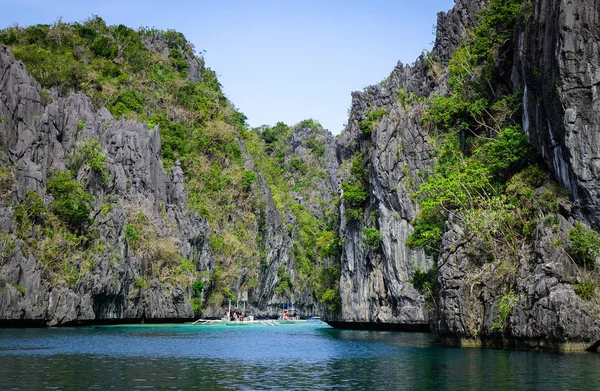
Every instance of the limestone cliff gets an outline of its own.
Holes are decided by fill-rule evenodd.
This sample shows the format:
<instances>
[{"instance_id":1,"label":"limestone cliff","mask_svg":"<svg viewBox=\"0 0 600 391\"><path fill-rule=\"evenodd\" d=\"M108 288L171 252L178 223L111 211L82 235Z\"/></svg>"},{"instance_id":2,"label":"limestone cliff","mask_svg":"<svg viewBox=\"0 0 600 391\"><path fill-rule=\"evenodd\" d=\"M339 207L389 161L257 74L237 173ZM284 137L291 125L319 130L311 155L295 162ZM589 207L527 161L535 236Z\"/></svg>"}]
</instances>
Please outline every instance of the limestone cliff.
<instances>
[{"instance_id":1,"label":"limestone cliff","mask_svg":"<svg viewBox=\"0 0 600 391\"><path fill-rule=\"evenodd\" d=\"M337 321L380 327L384 324L403 326L430 322L431 330L447 342L457 344L541 347L564 349L596 349L600 338L595 269L594 248L586 248L582 258L577 235L598 236L577 221L598 227L595 131L598 127L596 90L597 78L597 4L549 1L531 2L457 1L451 12L438 14L437 39L431 52L420 57L412 66L398 65L386 81L354 94L349 124L338 139L338 157L341 163L342 197L340 237L344 240L340 286L342 309ZM507 126L522 126L550 176L537 169L536 157L527 158L532 167L510 179L505 173L495 179L506 190L479 190L471 193L465 176L459 193L465 189L468 197L482 197L482 204L470 198L470 206L439 202L447 216L430 257L413 244L407 245L421 216L422 201L431 202L431 194L446 191L429 178L451 177L439 163L449 131L458 130L457 144L465 163L479 159L483 150L469 147L478 133L502 133L501 121ZM451 104L465 99L462 104L502 102L481 115L472 111L465 116ZM367 172L366 182L354 181L350 160L360 161ZM415 275L420 278L426 270L433 278L422 295L414 289ZM512 97L522 96L522 110L498 108ZM438 102L448 105L440 114L446 122L431 125ZM519 209L517 215L498 202L505 197ZM506 213L510 222L499 228L497 213ZM491 41L483 43L471 37L489 33ZM570 191L569 197L558 191L553 179ZM487 179L484 168L474 186L481 186ZM527 177L527 173L539 173L536 180ZM485 46L498 39L491 51ZM513 222L525 218L525 226ZM516 114L515 123L505 120ZM492 53L476 60L479 53ZM362 198L361 191L368 191L368 197Z\"/></svg>"},{"instance_id":2,"label":"limestone cliff","mask_svg":"<svg viewBox=\"0 0 600 391\"><path fill-rule=\"evenodd\" d=\"M327 311L323 296L326 292L333 307L337 301L337 205L335 139L315 121L307 120L293 127L284 125L266 135L245 125L245 118L223 94L215 73L205 66L203 58L195 55L193 47L179 32L109 26L97 16L83 22L0 29L0 39L23 64L3 47L2 99L6 104L0 117L5 142L0 160L1 197L5 210L2 240L3 255L0 288L6 296L1 313L6 322L23 323L32 316L38 324L61 324L110 320L135 321L152 318L185 320L195 316L220 317L229 300L255 315L276 316L282 305L293 305L307 315L320 315ZM60 295L63 289L70 300L58 296L65 316L44 309L51 294ZM20 276L21 253L36 270L35 284ZM163 165L173 166L168 176Z\"/></svg>"},{"instance_id":3,"label":"limestone cliff","mask_svg":"<svg viewBox=\"0 0 600 391\"><path fill-rule=\"evenodd\" d=\"M453 10L439 14L435 46L411 65L398 64L386 80L353 94L348 125L337 139L311 119L291 127L284 124L248 130L244 118L223 95L215 75L179 33L108 27L98 17L81 24L33 27L31 32L7 29L0 33L27 60L32 39L42 45L51 28L72 38L74 53L59 44L54 52L35 52L29 60L37 77L46 80L43 89L3 46L0 53L0 325L59 325L86 322L188 319L195 315L219 316L228 299L243 301L255 315L275 316L281 306L293 304L308 315L322 315L341 327L430 329L445 342L461 345L484 345L597 350L600 338L598 258L600 254L600 219L598 164L598 4L580 1L456 0ZM54 74L39 54L50 54L72 66L72 73ZM130 52L104 45L106 36L130 37ZM93 68L94 84L76 78L81 62Z\"/></svg>"},{"instance_id":4,"label":"limestone cliff","mask_svg":"<svg viewBox=\"0 0 600 391\"><path fill-rule=\"evenodd\" d=\"M518 260L512 268L501 262L487 263L480 260L485 257L454 220L447 223L439 262L439 304L433 330L447 340L457 343L558 348L565 350L596 349L600 336L600 323L597 300L581 293L581 286L595 283L594 272L579 263L574 255L576 219L598 227L597 182L594 166L598 153L594 134L598 126L595 92L597 31L597 5L592 3L552 2L542 0L523 5L527 11L516 26L514 61L512 67L512 90L523 92L523 127L535 149L540 153L553 177L563 186L570 190L572 205L558 200L560 213L537 224L532 238L518 250ZM511 292L499 296L499 286L510 286Z\"/></svg>"},{"instance_id":5,"label":"limestone cliff","mask_svg":"<svg viewBox=\"0 0 600 391\"><path fill-rule=\"evenodd\" d=\"M193 317L190 284L183 284L181 279L194 278L197 272L209 270L212 266L207 222L187 210L181 169L175 165L167 175L161 161L161 142L157 128L149 129L143 124L114 119L106 109L95 111L86 95L76 94L67 98L40 96L41 88L25 69L4 47L0 47L0 109L2 144L3 174L0 275L0 324L32 324L60 325L84 322L188 319ZM81 233L51 232L38 226L48 224L49 212L36 216L38 220L26 226L22 217L17 222L16 209L31 193L40 194L43 205L52 205L54 200L47 190L48 179L56 172L64 172L68 167L93 198L91 208L94 219L86 231L94 233L88 237ZM92 140L98 141L98 156L106 156L101 176L85 163L78 165L74 156ZM136 246L126 232L136 220L141 220L141 234L150 235L148 247ZM181 270L181 265L169 265L188 260L188 270ZM155 256L157 265L150 265L147 259ZM181 271L181 276L164 274L175 270Z\"/></svg>"},{"instance_id":6,"label":"limestone cliff","mask_svg":"<svg viewBox=\"0 0 600 391\"><path fill-rule=\"evenodd\" d=\"M407 108L398 106L395 99L396 89L392 80L388 85L371 87L361 94L354 94L351 119L347 128L340 137L338 146L343 165L359 158L368 174L367 186L369 195L364 205L359 206L359 215L349 216L346 205L342 203L340 235L343 241L340 293L342 300L340 320L347 322L404 323L408 324L428 322L423 299L410 283L415 267L429 268L430 264L422 251L406 248L405 243L411 228L409 222L416 217L416 204L408 197L413 181L419 181L418 172L429 167L427 136L420 129L419 121L420 107ZM389 113L367 138L359 128L359 122L368 116L370 111L384 108ZM367 228L376 229L381 235L379 242L369 246L364 242ZM352 173L343 169L340 174L342 181L351 179Z\"/></svg>"},{"instance_id":7,"label":"limestone cliff","mask_svg":"<svg viewBox=\"0 0 600 391\"><path fill-rule=\"evenodd\" d=\"M597 180L595 163L598 158L598 144L595 138L599 122L596 99L598 27L598 5L591 2L553 2L541 0L526 4L529 8L516 26L514 61L512 67L512 89L523 93L523 127L535 149L539 152L555 180L570 191L571 205L560 201L560 210L552 229L547 223L538 223L531 241L520 248L515 269L498 262L487 264L480 261L482 256L455 221L448 221L439 262L440 303L433 329L443 337L456 343L478 343L511 346L546 347L568 350L596 349L600 338L600 322L597 299L584 296L580 290L583 284L596 284L594 274L575 260L571 232L576 232L576 220L583 221L598 229ZM498 286L512 284L512 294L498 297ZM501 328L498 322L504 316L502 333L494 332Z\"/></svg>"},{"instance_id":8,"label":"limestone cliff","mask_svg":"<svg viewBox=\"0 0 600 391\"><path fill-rule=\"evenodd\" d=\"M338 139L338 156L341 162L348 162L356 152L360 155L368 171L368 186L369 198L358 218L350 218L343 205L340 236L344 241L340 290L342 298L342 310L338 320L345 322L381 323L391 325L427 325L428 315L424 298L410 283L416 270L428 271L432 266L432 259L421 250L406 247L406 241L412 230L411 222L418 216L419 205L412 196L425 176L431 169L433 148L422 120L426 107L425 98L435 94L443 94L447 91L444 65L475 23L477 13L485 3L480 1L458 1L453 11L438 14L438 27L435 46L429 56L423 55L412 65L398 64L388 79L379 84L354 93L348 125ZM370 229L375 229L381 233L380 243L370 249L365 244L365 234ZM380 120L373 121L373 112L385 114ZM342 171L342 180L348 179L349 173Z\"/></svg>"},{"instance_id":9,"label":"limestone cliff","mask_svg":"<svg viewBox=\"0 0 600 391\"><path fill-rule=\"evenodd\" d=\"M330 245L322 236L328 231L326 225L337 225L337 176L338 164L335 154L335 140L331 133L312 120L307 120L289 129L289 134L279 134L281 145L271 147L264 160L274 159L279 165L290 169L282 175L284 191L268 181L253 157L249 156L248 161L259 174L258 184L263 197L264 226L262 230L262 237L265 254L265 266L260 278L261 282L256 288L250 290L250 302L256 313L273 316L284 306L292 305L303 314L322 315L329 311L321 298L327 287L323 285L327 279L321 275L330 267L338 268L337 252L322 247ZM274 191L279 202L274 201Z\"/></svg>"},{"instance_id":10,"label":"limestone cliff","mask_svg":"<svg viewBox=\"0 0 600 391\"><path fill-rule=\"evenodd\" d=\"M523 125L536 149L541 153L557 180L571 191L576 208L577 218L588 222L596 228L600 227L600 207L597 194L600 188L598 157L600 145L596 137L600 124L600 102L599 93L600 73L598 53L600 30L598 18L599 6L597 2L577 1L540 1L533 2L531 14L517 26L515 61L513 72L514 88L523 90Z\"/></svg>"}]
</instances>

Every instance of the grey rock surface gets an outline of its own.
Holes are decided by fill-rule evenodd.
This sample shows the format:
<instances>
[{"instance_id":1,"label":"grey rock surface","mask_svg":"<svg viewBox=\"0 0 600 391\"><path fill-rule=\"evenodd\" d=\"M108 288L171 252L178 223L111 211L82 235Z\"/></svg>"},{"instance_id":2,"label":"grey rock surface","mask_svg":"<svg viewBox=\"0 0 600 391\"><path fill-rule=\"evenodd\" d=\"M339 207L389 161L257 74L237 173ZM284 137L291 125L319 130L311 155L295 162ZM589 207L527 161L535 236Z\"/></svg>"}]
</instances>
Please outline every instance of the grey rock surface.
<instances>
[{"instance_id":1,"label":"grey rock surface","mask_svg":"<svg viewBox=\"0 0 600 391\"><path fill-rule=\"evenodd\" d=\"M417 267L427 271L431 266L431 262L422 251L408 248L405 243L412 230L410 223L418 213L417 204L409 197L420 178L419 171L428 171L430 164L428 138L420 123L421 108L417 105L409 108L400 107L394 102L388 106L389 116L385 116L368 141L361 140L362 134L354 121L346 130L346 137L353 133L358 139L348 142L340 137L340 148L342 157L348 150L357 149L362 154L368 154L370 200L360 221L349 220L342 203L340 236L343 240L342 267L340 290L342 301L342 312L337 320L347 322L365 322L410 324L427 323L427 311L424 305L424 297L410 283ZM379 229L382 236L381 244L377 250L369 250L364 243L364 229L368 227ZM360 95L356 95L354 110L366 110L372 104L362 102Z\"/></svg>"},{"instance_id":2,"label":"grey rock surface","mask_svg":"<svg viewBox=\"0 0 600 391\"><path fill-rule=\"evenodd\" d=\"M531 17L526 19L518 28L513 79L515 86L524 92L523 101L524 110L523 125L536 149L542 154L557 181L572 191L578 218L591 224L596 229L600 228L600 144L598 137L600 130L600 61L599 57L600 27L598 19L599 6L596 2L570 1L551 1L541 0L534 3Z\"/></svg>"},{"instance_id":3,"label":"grey rock surface","mask_svg":"<svg viewBox=\"0 0 600 391\"><path fill-rule=\"evenodd\" d=\"M291 143L293 156L301 158L310 164L315 165L321 168L327 173L327 177L325 181L321 181L315 184L314 192L319 197L328 202L333 200L333 196L337 194L337 189L339 182L337 177L339 168L339 164L336 155L336 151L337 145L336 140L329 130L316 126L314 128L301 126L298 126L293 129ZM315 156L310 150L306 148L306 142L311 139L324 147L324 151L321 157Z\"/></svg>"},{"instance_id":4,"label":"grey rock surface","mask_svg":"<svg viewBox=\"0 0 600 391\"><path fill-rule=\"evenodd\" d=\"M526 14L516 27L515 51L512 72L512 91L523 91L523 126L536 150L541 154L554 178L571 192L573 206L563 210L566 217L559 215L557 227L539 223L532 239L518 251L518 258L508 256L490 263L481 243L473 240L473 236L452 219L447 222L438 267L438 301L431 329L449 343L463 344L530 347L569 350L596 349L600 338L600 318L596 302L582 300L573 289L590 277L588 272L569 256L569 232L575 220L583 221L598 229L600 221L598 198L599 183L596 166L600 151L597 137L600 120L596 95L598 79L598 43L600 39L597 16L600 8L594 2L542 1L531 2L531 14ZM500 308L508 296L516 300L507 318L502 320Z\"/></svg>"},{"instance_id":5,"label":"grey rock surface","mask_svg":"<svg viewBox=\"0 0 600 391\"><path fill-rule=\"evenodd\" d=\"M276 293L275 289L280 281L279 270L282 268L289 274L292 281L296 280L295 272L296 271L293 254L293 233L288 233L284 227L284 219L280 211L277 210L271 192L263 178L261 176L260 184L264 197L265 203L266 229L263 233L264 243L266 250L266 262L268 267L265 273L261 277L260 289L258 290L256 299L254 301L258 312L267 315L275 316L281 308L281 304L288 301ZM294 224L293 216L290 224ZM299 299L298 302L304 302Z\"/></svg>"},{"instance_id":6,"label":"grey rock surface","mask_svg":"<svg viewBox=\"0 0 600 391\"><path fill-rule=\"evenodd\" d=\"M452 218L447 222L438 267L439 297L436 304L435 316L432 320L432 330L447 342L459 345L481 345L578 350L591 349L600 339L600 321L595 303L581 300L574 291L575 284L583 282L585 272L581 270L563 247L556 245L557 241L568 243L568 230L574 226L559 214L557 226L541 222L537 226L532 244L521 248L515 257L506 257L500 262L490 262L482 244L472 240L474 235L465 230ZM500 308L503 297L514 297L514 306L503 321Z\"/></svg>"},{"instance_id":7,"label":"grey rock surface","mask_svg":"<svg viewBox=\"0 0 600 391\"><path fill-rule=\"evenodd\" d=\"M418 216L418 204L410 197L431 168L433 161L430 156L433 149L429 142L429 136L422 123L422 116L425 106L418 98L447 93L446 69L431 69L433 59L445 65L456 48L467 36L467 32L476 22L476 14L485 5L484 1L457 0L453 10L438 15L437 38L430 56L422 54L413 65L398 64L388 78L380 83L352 93L352 104L348 125L338 138L337 149L338 160L342 163L358 152L368 160L370 199L361 221L349 221L342 204L340 237L344 240L340 289L342 300L342 312L336 320L344 322L361 322L409 324L427 324L429 311L425 306L425 299L413 286L411 281L417 268L425 272L432 267L432 260L421 251L406 247L407 239L413 229L410 222ZM370 112L384 108L388 113L373 130L371 135L363 135L358 123L368 118ZM364 229L368 227L378 229L382 236L381 247L375 251L368 251L364 244ZM399 101L397 92L404 89L407 99L403 102Z\"/></svg>"},{"instance_id":8,"label":"grey rock surface","mask_svg":"<svg viewBox=\"0 0 600 391\"><path fill-rule=\"evenodd\" d=\"M261 189L263 209L261 213L265 216L265 227L262 233L263 245L266 251L265 270L261 275L258 287L250 292L250 303L255 314L266 316L276 316L281 310L282 306L294 305L295 309L304 314L310 314L316 316L323 316L327 311L326 306L315 296L312 287L299 285L296 273L297 265L294 256L294 240L297 234L296 217L292 211L286 210L284 214L276 208L271 191L267 185L262 173L259 173L258 184ZM326 212L321 204L315 201L320 200L325 203L333 204L337 193L338 182L337 178L338 164L335 153L335 139L330 132L318 126L314 128L298 126L293 128L291 138L291 155L285 157L287 164L292 158L296 157L309 164L321 167L328 177L316 182L305 196L295 193L296 201L300 204L306 206L309 212L317 219L323 219ZM284 270L290 276L292 284L296 287L289 297L277 293L276 288L280 281L279 270ZM317 157L305 146L308 139L312 139L325 147L322 157ZM254 170L250 157L246 160ZM338 260L326 260L331 263ZM294 183L289 183L292 188Z\"/></svg>"},{"instance_id":9,"label":"grey rock surface","mask_svg":"<svg viewBox=\"0 0 600 391\"><path fill-rule=\"evenodd\" d=\"M475 27L478 22L477 15L487 4L488 0L455 0L455 4L453 8L447 12L442 12L438 13L436 29L436 37L433 52L434 56L439 58L443 65L447 65L456 48L467 38L469 29Z\"/></svg>"},{"instance_id":10,"label":"grey rock surface","mask_svg":"<svg viewBox=\"0 0 600 391\"><path fill-rule=\"evenodd\" d=\"M600 319L595 302L582 300L573 289L588 277L569 255L568 233L576 220L585 221L596 229L600 227L597 168L599 123L596 90L598 82L598 5L589 2L533 1L532 15L522 18L516 29L514 66L499 63L499 84L503 92L523 90L523 125L534 146L545 159L554 177L572 192L573 206L561 211L556 227L540 222L531 240L515 254L506 254L492 262L481 243L452 217L447 223L440 255L437 261L438 279L433 306L426 310L423 298L412 287L410 281L417 266L427 271L430 259L421 252L407 248L405 242L412 229L410 223L418 214L418 206L410 196L430 171L433 161L429 158L432 147L420 121L423 108L417 97L448 93L446 67L454 51L478 21L477 15L486 5L487 1L457 0L453 10L438 15L436 42L431 54L421 56L411 67L399 63L389 78L379 84L354 93L348 126L339 137L337 155L342 167L357 152L368 162L370 198L360 221L349 221L343 206L340 234L344 241L341 284L342 312L336 321L408 324L430 321L431 329L446 342L462 345L514 346L581 350L596 347L600 336ZM362 135L359 125L373 110L384 109L388 112L369 135ZM374 252L362 246L365 227L377 228L382 234L381 246ZM506 320L500 316L499 305L510 298L515 303ZM416 95L402 103L397 100L396 91L400 88ZM432 70L431 60L438 60L443 67ZM339 175L341 181L348 177L342 168Z\"/></svg>"},{"instance_id":11,"label":"grey rock surface","mask_svg":"<svg viewBox=\"0 0 600 391\"><path fill-rule=\"evenodd\" d=\"M65 169L68 158L85 139L97 139L106 157L105 167L109 175L109 184L102 185L88 168L80 167L77 177L94 197L93 227L111 248L94 260L94 267L74 284L68 284L63 280L56 281L41 261L23 252L23 243L14 237L13 209L8 201L3 205L0 232L4 235L3 245L11 247L0 256L0 323L61 325L90 321L118 320L139 321L146 319L188 319L194 316L189 300L190 292L180 286L161 282L155 278L146 288L136 285L135 278L144 277L149 261L131 251L124 237L124 227L128 222L127 211L133 209L143 211L160 237L175 242L181 257L191 260L199 271L213 268L208 238L209 232L207 222L187 210L181 167L174 167L168 176L161 164L159 128L150 129L139 123L114 120L105 108L95 112L89 98L79 93L65 98L54 96L53 102L45 105L41 102L39 85L28 74L23 64L15 59L6 48L0 47L0 109L2 145L1 151L15 179L8 197L16 203L30 190L40 194L50 201L46 193L46 182L53 171ZM102 212L101 205L109 205L108 211Z\"/></svg>"}]
</instances>

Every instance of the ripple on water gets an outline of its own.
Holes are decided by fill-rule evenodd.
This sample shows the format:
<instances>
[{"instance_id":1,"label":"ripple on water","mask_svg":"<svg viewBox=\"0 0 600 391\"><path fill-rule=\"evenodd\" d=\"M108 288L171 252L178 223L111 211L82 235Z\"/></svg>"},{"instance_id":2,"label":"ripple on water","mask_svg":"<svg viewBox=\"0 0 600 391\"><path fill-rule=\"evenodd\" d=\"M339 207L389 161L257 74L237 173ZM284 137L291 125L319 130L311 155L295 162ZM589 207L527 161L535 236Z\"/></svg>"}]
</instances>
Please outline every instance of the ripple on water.
<instances>
[{"instance_id":1,"label":"ripple on water","mask_svg":"<svg viewBox=\"0 0 600 391\"><path fill-rule=\"evenodd\" d=\"M575 389L590 388L600 381L600 375L596 369L598 356L588 354L570 355L522 351L463 349L443 348L436 345L429 334L333 330L323 325L242 328L146 325L142 326L97 327L71 329L1 330L0 339L0 389L32 390L43 389L78 390L134 389L213 390L245 390L268 389L322 390L464 389Z\"/></svg>"}]
</instances>

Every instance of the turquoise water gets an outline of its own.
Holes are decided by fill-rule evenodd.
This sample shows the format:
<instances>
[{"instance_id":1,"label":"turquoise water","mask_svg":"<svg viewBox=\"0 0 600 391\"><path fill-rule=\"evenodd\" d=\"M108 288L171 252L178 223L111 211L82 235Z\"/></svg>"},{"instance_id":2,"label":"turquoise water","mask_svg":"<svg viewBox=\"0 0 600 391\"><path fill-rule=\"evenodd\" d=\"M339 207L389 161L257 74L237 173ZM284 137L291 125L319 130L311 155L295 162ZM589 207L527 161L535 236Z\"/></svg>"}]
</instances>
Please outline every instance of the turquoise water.
<instances>
[{"instance_id":1,"label":"turquoise water","mask_svg":"<svg viewBox=\"0 0 600 391\"><path fill-rule=\"evenodd\" d=\"M600 386L600 356L593 354L564 354L509 350L445 348L435 344L430 334L334 330L323 324L272 326L237 326L148 325L37 329L0 329L0 390L301 390L447 390L537 389L541 390L596 389Z\"/></svg>"}]
</instances>

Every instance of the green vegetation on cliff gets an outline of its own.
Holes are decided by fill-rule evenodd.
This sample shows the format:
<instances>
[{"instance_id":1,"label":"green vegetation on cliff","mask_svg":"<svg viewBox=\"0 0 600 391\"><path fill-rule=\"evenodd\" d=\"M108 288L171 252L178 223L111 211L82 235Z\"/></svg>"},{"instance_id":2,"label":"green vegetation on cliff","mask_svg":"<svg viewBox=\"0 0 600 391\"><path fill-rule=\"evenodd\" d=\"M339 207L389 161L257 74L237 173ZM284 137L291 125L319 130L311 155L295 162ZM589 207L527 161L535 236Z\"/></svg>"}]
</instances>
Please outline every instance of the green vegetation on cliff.
<instances>
[{"instance_id":1,"label":"green vegetation on cliff","mask_svg":"<svg viewBox=\"0 0 600 391\"><path fill-rule=\"evenodd\" d=\"M214 223L213 233L228 238L230 231L244 232L241 225L223 228L221 223L236 203L235 198L246 198L242 190L243 164L238 138L245 130L245 116L234 109L223 94L214 72L204 66L202 58L195 56L193 47L179 32L148 29L133 30L123 25L108 27L100 17L94 17L83 23L64 23L59 21L51 25L38 25L25 28L13 27L0 31L0 43L7 45L16 57L25 63L28 70L43 87L42 98L48 102L52 99L48 90L56 89L62 95L80 91L91 97L96 108L107 107L114 116L145 122L151 128L158 125L161 131L163 161L167 170L177 159L181 162L189 187L189 206ZM177 247L171 239L159 237L156 233L141 231L142 236L129 229L129 239L139 236L134 247L144 257L156 262L147 270L154 270L153 276L166 267L171 275L175 275L180 265ZM51 180L48 189L65 195L65 199L58 199L53 210L73 227L78 228L90 218L86 204L71 199L84 190L63 192L64 187L54 186ZM92 141L80 146L70 160L73 174L87 167L98 175L102 184L108 181L104 167L104 157L97 142ZM222 263L241 253L235 246L229 246ZM80 122L78 131L83 130L87 124ZM231 188L231 192L223 192L224 188Z\"/></svg>"},{"instance_id":2,"label":"green vegetation on cliff","mask_svg":"<svg viewBox=\"0 0 600 391\"><path fill-rule=\"evenodd\" d=\"M92 197L79 182L75 181L69 171L55 173L48 182L48 192L54 197L54 201L47 207L38 193L31 191L14 207L14 215L16 226L14 237L2 234L0 241L4 250L3 256L7 259L11 257L14 251L18 250L40 261L51 277L53 283L63 282L72 287L76 286L84 274L94 269L96 263L108 248L106 240L100 238L90 216Z\"/></svg>"},{"instance_id":3,"label":"green vegetation on cliff","mask_svg":"<svg viewBox=\"0 0 600 391\"><path fill-rule=\"evenodd\" d=\"M341 197L345 207L345 212L350 220L360 220L363 216L365 207L369 199L369 186L368 182L369 168L363 161L363 156L357 151L349 162L348 168L349 173L346 180L342 182L342 195Z\"/></svg>"},{"instance_id":4,"label":"green vegetation on cliff","mask_svg":"<svg viewBox=\"0 0 600 391\"><path fill-rule=\"evenodd\" d=\"M359 127L365 136L370 136L372 132L374 127L378 125L379 122L384 116L389 115L385 109L378 109L380 110L375 110L369 113L368 117L364 120L359 123Z\"/></svg>"},{"instance_id":5,"label":"green vegetation on cliff","mask_svg":"<svg viewBox=\"0 0 600 391\"><path fill-rule=\"evenodd\" d=\"M339 307L331 304L333 292L337 292L337 280L331 275L339 275L337 262L341 249L341 241L336 233L339 218L337 196L326 185L329 175L325 170L326 164L324 153L325 135L320 124L310 118L292 127L279 123L272 127L255 128L244 142L257 166L264 175L266 183L272 194L277 208L283 215L284 221L288 221L286 231L288 235L293 235L293 250L297 280L295 288L298 292L313 292L316 298L328 304L332 310ZM295 153L292 139L294 134L298 140L299 146L305 153Z\"/></svg>"},{"instance_id":6,"label":"green vegetation on cliff","mask_svg":"<svg viewBox=\"0 0 600 391\"><path fill-rule=\"evenodd\" d=\"M600 235L596 232L586 227L582 223L577 222L574 229L569 232L569 238L571 242L571 248L573 253L584 265L588 264L592 265L600 256Z\"/></svg>"},{"instance_id":7,"label":"green vegetation on cliff","mask_svg":"<svg viewBox=\"0 0 600 391\"><path fill-rule=\"evenodd\" d=\"M469 39L458 48L452 57L448 66L450 92L449 96L432 96L424 118L431 130L437 153L433 171L415 194L420 200L421 212L415 223L415 231L409 238L408 244L415 247L423 247L429 255L436 255L440 246L444 223L451 214L477 235L481 236L492 258L502 257L501 251L531 231L532 221L552 211L542 202L534 202L534 188L543 185L545 175L540 175L528 140L520 126L521 93L503 94L498 74L500 67L510 58L513 28L522 11L521 1L494 1L480 13L480 24L471 34Z\"/></svg>"},{"instance_id":8,"label":"green vegetation on cliff","mask_svg":"<svg viewBox=\"0 0 600 391\"><path fill-rule=\"evenodd\" d=\"M497 262L497 291L491 293L497 297L499 313L492 329L502 331L509 315L519 298L514 291L519 261L519 251L533 239L536 229L540 224L557 225L560 206L568 204L568 197L564 190L551 180L547 171L540 163L521 126L521 106L523 98L521 91L510 91L510 84L503 79L512 65L514 27L519 19L527 17L530 12L529 2L492 0L480 14L478 26L470 32L469 38L459 46L449 61L448 72L449 95L445 96L432 96L428 102L428 109L423 118L435 149L435 163L423 182L413 195L419 201L420 213L414 223L414 232L408 238L407 245L424 249L427 254L438 257L445 225L448 220L461 226L470 243L477 243L487 262ZM585 264L596 258L597 236L579 226L569 234L572 244L572 252ZM586 300L593 294L593 286L588 278L576 286L576 293Z\"/></svg>"},{"instance_id":9,"label":"green vegetation on cliff","mask_svg":"<svg viewBox=\"0 0 600 391\"><path fill-rule=\"evenodd\" d=\"M207 303L217 309L226 299L257 287L268 268L266 243L268 226L264 191L269 189L276 208L283 216L283 233L293 241L294 288L320 299L333 285L328 270L339 250L340 241L334 233L337 222L335 195L322 199L323 189L314 192L315 187L327 179L323 128L314 120L306 120L295 127L311 134L302 142L307 154L295 156L290 146L293 129L283 123L250 132L245 123L246 117L234 107L224 95L214 72L205 66L203 60L181 33L145 28L134 30L122 25L110 26L96 16L82 23L64 23L60 20L51 25L36 25L25 28L14 26L0 31L0 44L6 45L43 87L41 94L43 103L51 102L55 93L64 95L81 91L90 97L96 108L107 107L114 117L143 122L150 128L159 126L162 145L162 158L166 171L178 161L184 172L188 206L209 221L215 268L210 275L199 273L178 255L177 245L169 238L160 236L153 225L147 225L148 211L134 209L128 210L124 236L132 250L148 262L145 275L135 283L139 286L147 286L151 277L160 275L187 276L177 281L190 290L193 283L201 283L203 288L194 290L196 310L200 308L199 291L208 290ZM104 166L105 158L97 139L77 146L69 161L71 172L59 173L49 183L49 191L57 200L49 207L68 229L80 232L94 223L90 216L90 199L85 197L88 184L75 181L77 172L89 173L103 187L110 181ZM277 293L290 300L291 291L283 285L291 287L290 270L279 275ZM76 130L83 131L87 124L81 121ZM84 249L79 247L71 250L76 253Z\"/></svg>"}]
</instances>

